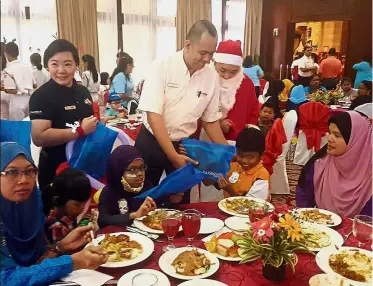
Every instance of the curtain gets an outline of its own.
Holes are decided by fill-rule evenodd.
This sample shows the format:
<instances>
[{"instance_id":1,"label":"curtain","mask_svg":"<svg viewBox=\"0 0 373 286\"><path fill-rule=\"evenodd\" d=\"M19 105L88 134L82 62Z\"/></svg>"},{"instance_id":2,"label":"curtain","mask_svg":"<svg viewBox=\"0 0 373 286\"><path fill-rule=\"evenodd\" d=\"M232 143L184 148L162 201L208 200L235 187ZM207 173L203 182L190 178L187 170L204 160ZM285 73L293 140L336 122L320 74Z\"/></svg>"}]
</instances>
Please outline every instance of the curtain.
<instances>
[{"instance_id":1,"label":"curtain","mask_svg":"<svg viewBox=\"0 0 373 286\"><path fill-rule=\"evenodd\" d=\"M246 0L246 16L245 33L244 37L245 41L244 46L244 57L248 55L256 56L261 54L260 53L261 30L262 22L262 10L263 0Z\"/></svg>"},{"instance_id":2,"label":"curtain","mask_svg":"<svg viewBox=\"0 0 373 286\"><path fill-rule=\"evenodd\" d=\"M55 39L57 32L56 10L55 1L35 0L1 0L1 41L11 42L14 39L19 48L20 53L19 58L23 63L30 65L30 61L29 58L32 53L40 53L42 57L45 50L50 43ZM26 19L25 12L25 8L26 6L30 7L30 19Z\"/></svg>"},{"instance_id":3,"label":"curtain","mask_svg":"<svg viewBox=\"0 0 373 286\"><path fill-rule=\"evenodd\" d=\"M97 5L96 0L56 0L57 19L58 27L58 37L61 39L65 39L73 43L78 49L80 57L84 54L90 54L95 58L97 67L99 67L98 29L97 28ZM82 62L81 64L81 71L82 69Z\"/></svg>"},{"instance_id":4,"label":"curtain","mask_svg":"<svg viewBox=\"0 0 373 286\"><path fill-rule=\"evenodd\" d=\"M98 38L98 42L100 59L100 63L99 68L100 72L107 72L111 74L116 66L116 55L118 51L118 44L117 37L118 39L117 16L117 0L97 0L97 18Z\"/></svg>"},{"instance_id":5,"label":"curtain","mask_svg":"<svg viewBox=\"0 0 373 286\"><path fill-rule=\"evenodd\" d=\"M194 23L200 20L205 20L212 21L212 13L211 0L177 0L177 11L176 24L177 50L181 50L184 46L184 43L186 39L187 33Z\"/></svg>"},{"instance_id":6,"label":"curtain","mask_svg":"<svg viewBox=\"0 0 373 286\"><path fill-rule=\"evenodd\" d=\"M176 52L176 26L175 22L176 12L176 0L122 0L122 13L124 14L123 35L123 51L129 54L134 60L135 67L132 74L132 78L135 83L139 82L145 76L151 62L157 57L164 57Z\"/></svg>"}]
</instances>

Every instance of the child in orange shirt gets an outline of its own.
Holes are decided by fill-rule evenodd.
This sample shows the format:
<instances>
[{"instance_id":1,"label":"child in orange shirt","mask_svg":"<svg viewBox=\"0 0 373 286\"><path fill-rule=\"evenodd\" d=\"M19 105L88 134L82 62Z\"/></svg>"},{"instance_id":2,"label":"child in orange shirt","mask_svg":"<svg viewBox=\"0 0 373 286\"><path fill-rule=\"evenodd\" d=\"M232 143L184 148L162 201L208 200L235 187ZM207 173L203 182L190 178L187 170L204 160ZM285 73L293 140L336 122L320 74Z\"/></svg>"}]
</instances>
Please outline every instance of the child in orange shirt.
<instances>
[{"instance_id":1,"label":"child in orange shirt","mask_svg":"<svg viewBox=\"0 0 373 286\"><path fill-rule=\"evenodd\" d=\"M224 190L224 197L239 196L245 196L263 199L268 199L270 194L270 176L268 172L261 163L263 153L265 149L265 135L256 127L250 127L242 130L238 136L236 143L236 154L231 163L229 172L226 179L221 175L218 180L218 184L219 188Z\"/></svg>"}]
</instances>

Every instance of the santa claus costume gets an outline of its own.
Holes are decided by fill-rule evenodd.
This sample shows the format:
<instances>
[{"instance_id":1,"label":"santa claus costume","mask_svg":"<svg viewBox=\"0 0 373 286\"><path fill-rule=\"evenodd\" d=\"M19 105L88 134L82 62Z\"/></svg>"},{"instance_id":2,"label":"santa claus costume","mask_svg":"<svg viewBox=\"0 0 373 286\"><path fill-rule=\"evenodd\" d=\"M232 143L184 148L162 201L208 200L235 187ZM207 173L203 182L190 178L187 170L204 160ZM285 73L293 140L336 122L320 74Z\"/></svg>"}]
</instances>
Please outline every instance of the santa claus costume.
<instances>
[{"instance_id":1,"label":"santa claus costume","mask_svg":"<svg viewBox=\"0 0 373 286\"><path fill-rule=\"evenodd\" d=\"M220 84L216 87L220 89L220 105L223 115L221 120L230 119L233 123L231 127L224 135L227 140L235 141L240 132L246 125L250 124L257 125L260 107L259 102L256 96L255 86L250 78L246 76L243 72L242 64L243 60L241 46L241 42L229 40L220 43L214 57L214 62L219 63L239 66L240 70L233 78L225 79L216 72L218 78L217 82Z\"/></svg>"}]
</instances>

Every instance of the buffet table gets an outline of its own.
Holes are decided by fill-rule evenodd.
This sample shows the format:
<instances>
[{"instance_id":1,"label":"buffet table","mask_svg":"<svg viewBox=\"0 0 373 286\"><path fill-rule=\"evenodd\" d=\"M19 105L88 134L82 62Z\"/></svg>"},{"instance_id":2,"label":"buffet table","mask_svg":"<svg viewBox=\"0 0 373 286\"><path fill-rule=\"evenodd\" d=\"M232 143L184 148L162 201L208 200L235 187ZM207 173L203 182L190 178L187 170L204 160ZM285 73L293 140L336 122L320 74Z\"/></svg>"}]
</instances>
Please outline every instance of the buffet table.
<instances>
[{"instance_id":1,"label":"buffet table","mask_svg":"<svg viewBox=\"0 0 373 286\"><path fill-rule=\"evenodd\" d=\"M292 285L296 286L307 285L310 278L314 275L322 272L317 265L315 260L315 256L311 254L298 254L299 261L294 274L288 266L287 273L287 277L285 281L278 283L272 282L266 279L262 275L262 266L259 261L243 264L236 262L231 262L220 260L220 267L217 273L208 278L220 281L230 286L244 286L248 285L263 286L268 286L275 285L279 286ZM98 271L114 276L114 279L118 279L124 274L132 270L146 268L161 271L158 265L158 260L163 253L161 248L167 244L167 240L164 236L160 236L164 243L155 242L155 249L153 254L147 259L141 263L130 267L120 268L99 268ZM209 217L218 218L224 221L229 216L221 211L219 209L216 202L196 203L182 206L183 209L195 208ZM335 228L343 236L348 234L352 229L352 219L344 218L341 224ZM174 239L174 243L176 247L184 247L187 243L187 238L180 232ZM101 230L98 234L125 231L125 228L115 227L108 227ZM202 240L206 235L201 235L194 239L193 245L200 248L205 249ZM351 235L344 245L349 246L357 247L357 240ZM172 286L180 285L183 281L174 278L168 277ZM370 250L371 241L363 247ZM283 206L274 206L280 211Z\"/></svg>"}]
</instances>

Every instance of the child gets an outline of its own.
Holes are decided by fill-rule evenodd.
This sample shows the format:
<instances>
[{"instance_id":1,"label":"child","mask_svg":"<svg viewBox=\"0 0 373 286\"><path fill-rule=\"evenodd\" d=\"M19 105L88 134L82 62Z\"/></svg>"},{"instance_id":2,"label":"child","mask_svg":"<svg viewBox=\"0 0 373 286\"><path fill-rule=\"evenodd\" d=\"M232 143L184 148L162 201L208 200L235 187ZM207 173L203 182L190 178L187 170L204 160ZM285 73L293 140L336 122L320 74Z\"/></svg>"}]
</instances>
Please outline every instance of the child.
<instances>
[{"instance_id":1,"label":"child","mask_svg":"<svg viewBox=\"0 0 373 286\"><path fill-rule=\"evenodd\" d=\"M124 117L124 113L122 112L120 112L121 106L122 101L120 96L117 94L113 94L108 96L108 102L110 106L110 108L106 111L105 118L106 121L114 119L120 117L118 118L122 118Z\"/></svg>"},{"instance_id":2,"label":"child","mask_svg":"<svg viewBox=\"0 0 373 286\"><path fill-rule=\"evenodd\" d=\"M352 80L348 77L344 77L341 82L340 85L341 91L345 97L342 98L348 102L352 102L357 96L357 91L352 88Z\"/></svg>"},{"instance_id":3,"label":"child","mask_svg":"<svg viewBox=\"0 0 373 286\"><path fill-rule=\"evenodd\" d=\"M261 107L258 124L257 124L261 132L266 136L270 129L272 128L274 115L274 107L272 103L270 102L265 102Z\"/></svg>"},{"instance_id":4,"label":"child","mask_svg":"<svg viewBox=\"0 0 373 286\"><path fill-rule=\"evenodd\" d=\"M218 180L219 188L224 190L224 197L237 196L245 196L263 199L268 199L270 194L270 183L269 185L270 176L268 172L263 166L261 161L263 153L265 149L265 138L261 131L255 127L243 129L238 136L236 143L236 155L232 162L226 179L221 175Z\"/></svg>"},{"instance_id":5,"label":"child","mask_svg":"<svg viewBox=\"0 0 373 286\"><path fill-rule=\"evenodd\" d=\"M86 204L90 197L91 191L91 186L89 180L85 174L79 170L70 168L63 171L55 177L52 183L44 188L42 193L43 195L43 202L53 201L52 207L46 221L46 227L49 239L54 243L58 242L74 229L77 227L77 218L82 212ZM46 199L47 196L49 200Z\"/></svg>"},{"instance_id":6,"label":"child","mask_svg":"<svg viewBox=\"0 0 373 286\"><path fill-rule=\"evenodd\" d=\"M128 145L120 145L111 154L108 161L106 174L107 180L107 184L102 191L99 198L99 211L98 224L100 228L111 225L118 226L126 226L132 224L133 219L147 215L151 211L156 209L156 204L152 198L148 197L143 201L133 198L152 188L151 182L145 179L145 173L146 167L140 153L135 147Z\"/></svg>"}]
</instances>

